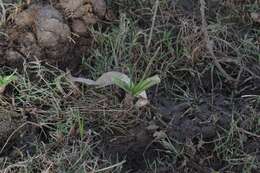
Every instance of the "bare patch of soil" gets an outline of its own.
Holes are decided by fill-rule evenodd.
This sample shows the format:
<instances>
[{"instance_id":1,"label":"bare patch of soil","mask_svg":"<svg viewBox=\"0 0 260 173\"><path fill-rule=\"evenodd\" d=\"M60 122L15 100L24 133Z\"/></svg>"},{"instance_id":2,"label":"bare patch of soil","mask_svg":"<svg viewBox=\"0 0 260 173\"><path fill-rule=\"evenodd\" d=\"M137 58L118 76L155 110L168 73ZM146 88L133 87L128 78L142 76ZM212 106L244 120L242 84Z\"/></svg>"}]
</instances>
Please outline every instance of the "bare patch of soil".
<instances>
[{"instance_id":1,"label":"bare patch of soil","mask_svg":"<svg viewBox=\"0 0 260 173\"><path fill-rule=\"evenodd\" d=\"M259 106L255 111L256 103L239 99L233 99L221 95L217 95L212 97L203 96L198 98L198 102L193 102L193 106L188 103L181 103L169 101L164 98L157 100L158 111L155 115L154 120L150 120L150 123L144 124L140 122L137 126L128 129L128 133L124 135L117 135L106 141L105 151L116 159L121 158L127 161L123 170L132 170L132 172L141 172L147 170L145 166L147 162L151 162L157 158L162 157L167 160L167 157L175 156L176 161L171 163L172 171L165 165L157 169L162 172L187 172L191 171L208 173L212 170L232 171L239 172L247 165L240 165L232 167L226 162L224 162L216 154L221 150L233 149L228 143L227 146L223 145L224 148L217 148L227 141L229 133L234 133L234 135L242 135L241 142L241 146L235 146L237 151L246 153L260 159L260 149L259 147L260 139L258 135L248 133L248 130L259 126L254 120L254 116L258 116L260 112ZM170 147L176 147L175 149Z\"/></svg>"}]
</instances>

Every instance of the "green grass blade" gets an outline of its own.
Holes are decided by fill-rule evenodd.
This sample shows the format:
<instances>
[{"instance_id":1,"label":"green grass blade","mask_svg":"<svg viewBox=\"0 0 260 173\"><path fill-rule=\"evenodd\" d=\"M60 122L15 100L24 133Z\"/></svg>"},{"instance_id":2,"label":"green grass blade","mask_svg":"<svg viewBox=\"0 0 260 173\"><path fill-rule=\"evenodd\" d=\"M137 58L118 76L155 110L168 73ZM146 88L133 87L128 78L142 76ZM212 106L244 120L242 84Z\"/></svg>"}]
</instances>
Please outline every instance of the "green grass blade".
<instances>
[{"instance_id":1,"label":"green grass blade","mask_svg":"<svg viewBox=\"0 0 260 173\"><path fill-rule=\"evenodd\" d=\"M155 85L160 83L161 80L160 79L158 75L154 75L156 76L151 77L139 82L135 87L134 90L134 96L137 96L142 92Z\"/></svg>"},{"instance_id":2,"label":"green grass blade","mask_svg":"<svg viewBox=\"0 0 260 173\"><path fill-rule=\"evenodd\" d=\"M14 74L13 72L13 74L6 76L0 76L0 84L1 86L5 85L5 86L9 84L11 82L17 79L17 78Z\"/></svg>"}]
</instances>

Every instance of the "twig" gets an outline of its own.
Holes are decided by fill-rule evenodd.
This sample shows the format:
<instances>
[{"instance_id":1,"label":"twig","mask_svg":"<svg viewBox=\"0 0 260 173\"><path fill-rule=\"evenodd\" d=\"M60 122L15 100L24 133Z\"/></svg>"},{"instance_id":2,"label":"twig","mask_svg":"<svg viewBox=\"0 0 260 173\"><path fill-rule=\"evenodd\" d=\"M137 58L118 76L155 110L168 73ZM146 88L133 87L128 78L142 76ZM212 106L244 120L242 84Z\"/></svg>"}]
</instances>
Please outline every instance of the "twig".
<instances>
[{"instance_id":1,"label":"twig","mask_svg":"<svg viewBox=\"0 0 260 173\"><path fill-rule=\"evenodd\" d=\"M35 123L27 121L27 122L24 123L17 128L15 128L17 129L13 131L8 138L3 146L0 151L0 153L1 155L7 145L15 134L21 129L25 127L25 126L29 124L39 127L40 127L42 126Z\"/></svg>"},{"instance_id":2,"label":"twig","mask_svg":"<svg viewBox=\"0 0 260 173\"><path fill-rule=\"evenodd\" d=\"M207 28L207 24L205 15L205 11L206 5L205 0L200 0L200 8L202 24L202 30L203 32L206 45L206 47L208 50L210 54L213 59L213 61L218 70L220 71L227 80L234 82L236 82L236 79L232 77L226 72L218 61L217 58L214 53L213 45L214 45L213 41L210 40Z\"/></svg>"},{"instance_id":3,"label":"twig","mask_svg":"<svg viewBox=\"0 0 260 173\"><path fill-rule=\"evenodd\" d=\"M242 132L243 132L248 135L258 138L260 138L260 135L250 132L242 128L238 128L239 131Z\"/></svg>"},{"instance_id":4,"label":"twig","mask_svg":"<svg viewBox=\"0 0 260 173\"><path fill-rule=\"evenodd\" d=\"M102 172L104 172L110 170L117 167L121 166L125 163L127 162L124 160L118 163L105 168L100 169L92 171L95 173Z\"/></svg>"},{"instance_id":5,"label":"twig","mask_svg":"<svg viewBox=\"0 0 260 173\"><path fill-rule=\"evenodd\" d=\"M21 129L26 125L28 124L26 123L25 123L20 126L15 130L14 130L8 138L3 146L0 151L0 155L2 153L7 145L11 139L15 134L17 132Z\"/></svg>"},{"instance_id":6,"label":"twig","mask_svg":"<svg viewBox=\"0 0 260 173\"><path fill-rule=\"evenodd\" d=\"M152 24L151 29L149 35L149 37L147 45L147 50L149 48L151 43L154 29L155 25L155 24L157 13L159 6L159 0L156 0L154 8L154 12L152 20Z\"/></svg>"},{"instance_id":7,"label":"twig","mask_svg":"<svg viewBox=\"0 0 260 173\"><path fill-rule=\"evenodd\" d=\"M159 52L160 48L161 47L158 47L153 56L154 57L150 57L152 58L150 59L148 64L143 74L143 76L141 80L144 80L146 78L151 67Z\"/></svg>"}]
</instances>

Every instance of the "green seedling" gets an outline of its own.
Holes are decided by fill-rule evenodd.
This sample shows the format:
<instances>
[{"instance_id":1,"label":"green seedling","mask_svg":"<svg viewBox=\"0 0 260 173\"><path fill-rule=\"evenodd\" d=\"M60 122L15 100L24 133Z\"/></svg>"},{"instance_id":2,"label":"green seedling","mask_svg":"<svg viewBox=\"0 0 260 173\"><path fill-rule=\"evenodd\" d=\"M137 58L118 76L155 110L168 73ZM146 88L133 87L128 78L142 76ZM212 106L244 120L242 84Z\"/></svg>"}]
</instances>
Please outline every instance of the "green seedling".
<instances>
[{"instance_id":1,"label":"green seedling","mask_svg":"<svg viewBox=\"0 0 260 173\"><path fill-rule=\"evenodd\" d=\"M14 74L13 72L13 74L6 76L1 76L0 74L0 94L3 93L7 85L11 83L13 81L17 79L17 78Z\"/></svg>"},{"instance_id":2,"label":"green seedling","mask_svg":"<svg viewBox=\"0 0 260 173\"><path fill-rule=\"evenodd\" d=\"M113 80L114 84L116 85L131 95L135 97L139 96L140 94L149 88L155 85L160 83L161 80L160 79L158 75L155 75L155 76L144 79L135 84L131 79L130 82L125 81L120 78L114 77Z\"/></svg>"}]
</instances>

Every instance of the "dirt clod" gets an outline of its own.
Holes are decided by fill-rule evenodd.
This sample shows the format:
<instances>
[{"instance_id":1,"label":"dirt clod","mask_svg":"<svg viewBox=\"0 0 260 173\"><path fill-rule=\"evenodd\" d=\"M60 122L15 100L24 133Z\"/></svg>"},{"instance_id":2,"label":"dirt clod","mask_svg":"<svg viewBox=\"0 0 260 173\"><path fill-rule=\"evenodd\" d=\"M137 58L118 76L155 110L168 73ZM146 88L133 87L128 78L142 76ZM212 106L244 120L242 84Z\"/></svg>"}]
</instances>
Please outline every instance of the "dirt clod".
<instances>
[{"instance_id":1,"label":"dirt clod","mask_svg":"<svg viewBox=\"0 0 260 173\"><path fill-rule=\"evenodd\" d=\"M45 6L39 10L38 15L36 19L36 33L39 45L44 49L53 48L49 50L46 50L46 53L53 58L58 57L66 52L68 48L68 40L70 36L70 30L67 24L64 23L62 16L57 10L50 6ZM61 48L62 45L64 49L59 49Z\"/></svg>"},{"instance_id":2,"label":"dirt clod","mask_svg":"<svg viewBox=\"0 0 260 173\"><path fill-rule=\"evenodd\" d=\"M35 5L30 6L28 9L27 9L18 14L15 18L15 24L21 27L30 26L32 26L34 24L35 20L35 16L37 16L38 11L40 7L41 6Z\"/></svg>"},{"instance_id":3,"label":"dirt clod","mask_svg":"<svg viewBox=\"0 0 260 173\"><path fill-rule=\"evenodd\" d=\"M105 16L107 7L106 8L106 4L104 0L91 0L92 5L93 7L94 13L96 13L98 17L103 18Z\"/></svg>"},{"instance_id":4,"label":"dirt clod","mask_svg":"<svg viewBox=\"0 0 260 173\"><path fill-rule=\"evenodd\" d=\"M20 53L14 50L10 50L12 49L8 50L7 49L7 53L6 51L4 58L5 56L6 63L11 66L16 66L17 64L21 64L23 62L24 58Z\"/></svg>"},{"instance_id":5,"label":"dirt clod","mask_svg":"<svg viewBox=\"0 0 260 173\"><path fill-rule=\"evenodd\" d=\"M85 23L84 22L84 21L77 19L76 19L72 21L72 31L78 34L83 34L87 32L87 28Z\"/></svg>"},{"instance_id":6,"label":"dirt clod","mask_svg":"<svg viewBox=\"0 0 260 173\"><path fill-rule=\"evenodd\" d=\"M99 1L93 3L89 1L81 0L74 1L70 0L64 0L53 6L47 4L43 5L37 4L32 4L26 9L18 14L14 20L17 27L13 28L7 28L6 31L10 36L8 40L9 41L8 46L12 48L0 52L3 54L4 61L1 61L1 64L5 64L11 66L19 67L23 61L32 61L37 59L52 64L59 64L63 67L65 67L67 63L66 63L72 56L75 60L73 62L79 62L82 55L88 51L88 48L83 48L76 45L83 42L77 37L73 38L72 32L73 32L80 36L86 35L89 25L97 23L99 16L105 15L101 10L105 11L106 6L105 2ZM72 65L70 62L70 66L76 67L76 64ZM79 47L79 49L75 49L75 47Z\"/></svg>"}]
</instances>

